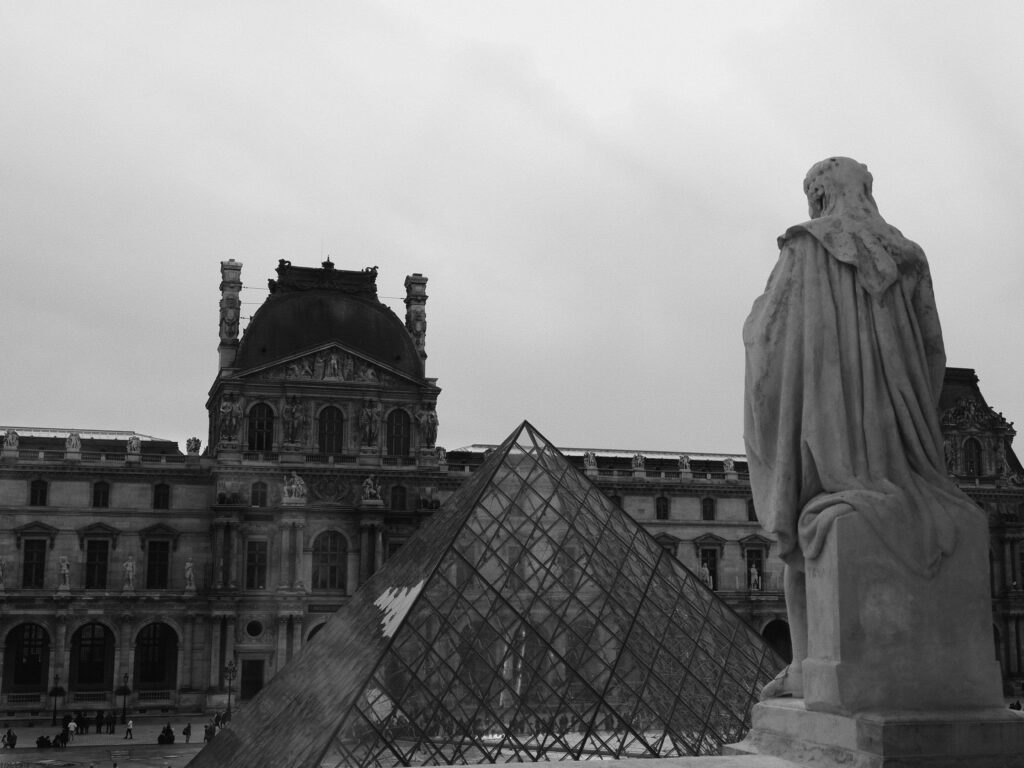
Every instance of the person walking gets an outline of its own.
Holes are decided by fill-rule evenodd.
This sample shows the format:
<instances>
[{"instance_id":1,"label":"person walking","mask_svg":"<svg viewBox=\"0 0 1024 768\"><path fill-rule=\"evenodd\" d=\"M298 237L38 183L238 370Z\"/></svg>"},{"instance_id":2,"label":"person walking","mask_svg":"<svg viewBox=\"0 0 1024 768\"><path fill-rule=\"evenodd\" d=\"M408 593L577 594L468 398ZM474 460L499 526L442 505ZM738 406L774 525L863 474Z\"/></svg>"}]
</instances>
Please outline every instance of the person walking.
<instances>
[{"instance_id":1,"label":"person walking","mask_svg":"<svg viewBox=\"0 0 1024 768\"><path fill-rule=\"evenodd\" d=\"M129 719L127 723L124 739L128 739L133 740L133 720Z\"/></svg>"},{"instance_id":2,"label":"person walking","mask_svg":"<svg viewBox=\"0 0 1024 768\"><path fill-rule=\"evenodd\" d=\"M185 727L183 728L182 733L185 738L185 743L188 744L190 740L191 732L191 724L187 723Z\"/></svg>"}]
</instances>

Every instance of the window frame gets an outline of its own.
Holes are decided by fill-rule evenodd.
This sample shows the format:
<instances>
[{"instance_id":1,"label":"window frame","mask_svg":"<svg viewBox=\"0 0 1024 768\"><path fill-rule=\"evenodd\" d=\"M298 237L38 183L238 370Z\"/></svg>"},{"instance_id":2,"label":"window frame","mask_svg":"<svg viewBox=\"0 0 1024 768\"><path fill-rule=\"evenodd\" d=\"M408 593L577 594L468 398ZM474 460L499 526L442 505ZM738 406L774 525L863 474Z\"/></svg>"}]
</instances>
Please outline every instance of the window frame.
<instances>
[{"instance_id":1,"label":"window frame","mask_svg":"<svg viewBox=\"0 0 1024 768\"><path fill-rule=\"evenodd\" d=\"M161 482L154 484L152 494L152 508L155 510L169 510L171 507L171 485L168 483Z\"/></svg>"},{"instance_id":2,"label":"window frame","mask_svg":"<svg viewBox=\"0 0 1024 768\"><path fill-rule=\"evenodd\" d=\"M83 588L91 590L108 590L112 543L108 538L89 537L84 540L85 555ZM98 546L94 549L93 545L99 545L103 544L103 557L98 556L100 550Z\"/></svg>"},{"instance_id":3,"label":"window frame","mask_svg":"<svg viewBox=\"0 0 1024 768\"><path fill-rule=\"evenodd\" d=\"M110 497L111 485L108 481L100 480L93 483L92 488L92 508L110 508Z\"/></svg>"},{"instance_id":4,"label":"window frame","mask_svg":"<svg viewBox=\"0 0 1024 768\"><path fill-rule=\"evenodd\" d=\"M276 415L275 411L268 403L260 401L254 404L249 410L246 420L246 440L247 450L251 452L273 452Z\"/></svg>"},{"instance_id":5,"label":"window frame","mask_svg":"<svg viewBox=\"0 0 1024 768\"><path fill-rule=\"evenodd\" d=\"M39 537L28 537L22 540L22 589L45 589L47 553L49 547L47 539ZM33 549L37 549L41 557L37 560L29 558L29 547L30 543Z\"/></svg>"},{"instance_id":6,"label":"window frame","mask_svg":"<svg viewBox=\"0 0 1024 768\"><path fill-rule=\"evenodd\" d=\"M266 590L270 556L269 551L269 540L261 538L246 539L245 558L245 589L250 590Z\"/></svg>"},{"instance_id":7,"label":"window frame","mask_svg":"<svg viewBox=\"0 0 1024 768\"><path fill-rule=\"evenodd\" d=\"M29 501L28 506L37 507L44 507L48 506L48 481L41 478L34 478L29 485Z\"/></svg>"}]
</instances>

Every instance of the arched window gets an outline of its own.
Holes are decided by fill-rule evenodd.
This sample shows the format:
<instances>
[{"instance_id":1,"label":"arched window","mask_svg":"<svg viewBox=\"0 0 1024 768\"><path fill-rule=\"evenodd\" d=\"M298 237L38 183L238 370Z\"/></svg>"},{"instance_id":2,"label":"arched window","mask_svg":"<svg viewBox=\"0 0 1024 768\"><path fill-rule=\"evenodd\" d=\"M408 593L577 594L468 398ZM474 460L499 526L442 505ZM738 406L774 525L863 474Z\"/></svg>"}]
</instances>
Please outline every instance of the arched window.
<instances>
[{"instance_id":1,"label":"arched window","mask_svg":"<svg viewBox=\"0 0 1024 768\"><path fill-rule=\"evenodd\" d=\"M274 428L274 413L270 406L264 403L258 403L248 412L247 431L248 451L272 451Z\"/></svg>"},{"instance_id":2,"label":"arched window","mask_svg":"<svg viewBox=\"0 0 1024 768\"><path fill-rule=\"evenodd\" d=\"M704 521L714 521L716 518L716 502L714 498L706 497L701 500L701 519Z\"/></svg>"},{"instance_id":3,"label":"arched window","mask_svg":"<svg viewBox=\"0 0 1024 768\"><path fill-rule=\"evenodd\" d=\"M93 484L92 493L92 506L95 508L105 508L109 507L110 488L110 484L104 481L99 481Z\"/></svg>"},{"instance_id":4,"label":"arched window","mask_svg":"<svg viewBox=\"0 0 1024 768\"><path fill-rule=\"evenodd\" d=\"M165 510L170 508L170 485L163 483L159 483L153 487L153 509L163 509Z\"/></svg>"},{"instance_id":5,"label":"arched window","mask_svg":"<svg viewBox=\"0 0 1024 768\"><path fill-rule=\"evenodd\" d=\"M408 456L410 451L410 418L407 412L397 407L387 415L387 431L386 448L388 456Z\"/></svg>"},{"instance_id":6,"label":"arched window","mask_svg":"<svg viewBox=\"0 0 1024 768\"><path fill-rule=\"evenodd\" d=\"M30 487L30 506L47 506L48 485L46 481L41 479L36 479L31 482Z\"/></svg>"},{"instance_id":7,"label":"arched window","mask_svg":"<svg viewBox=\"0 0 1024 768\"><path fill-rule=\"evenodd\" d=\"M135 672L136 687L140 689L173 689L176 683L177 671L178 642L177 635L171 627L163 623L152 623L143 628L136 637Z\"/></svg>"},{"instance_id":8,"label":"arched window","mask_svg":"<svg viewBox=\"0 0 1024 768\"><path fill-rule=\"evenodd\" d=\"M404 486L397 484L391 487L390 495L391 507L392 511L405 511L407 502L407 492Z\"/></svg>"},{"instance_id":9,"label":"arched window","mask_svg":"<svg viewBox=\"0 0 1024 768\"><path fill-rule=\"evenodd\" d=\"M45 689L48 681L49 645L49 635L42 626L32 623L25 623L16 627L8 633L5 647L3 685L3 692L16 692L39 691Z\"/></svg>"},{"instance_id":10,"label":"arched window","mask_svg":"<svg viewBox=\"0 0 1024 768\"><path fill-rule=\"evenodd\" d=\"M252 484L250 494L250 503L252 507L265 507L268 503L268 488L266 482L258 481Z\"/></svg>"},{"instance_id":11,"label":"arched window","mask_svg":"<svg viewBox=\"0 0 1024 768\"><path fill-rule=\"evenodd\" d=\"M347 554L346 538L340 533L335 531L326 531L318 536L313 544L312 585L313 590L344 590L346 586Z\"/></svg>"},{"instance_id":12,"label":"arched window","mask_svg":"<svg viewBox=\"0 0 1024 768\"><path fill-rule=\"evenodd\" d=\"M962 447L963 467L963 474L969 476L977 476L982 474L982 451L980 443L974 438L967 438L963 443Z\"/></svg>"},{"instance_id":13,"label":"arched window","mask_svg":"<svg viewBox=\"0 0 1024 768\"><path fill-rule=\"evenodd\" d=\"M114 641L113 634L104 626L98 623L89 623L77 630L72 637L71 650L70 690L113 690Z\"/></svg>"},{"instance_id":14,"label":"arched window","mask_svg":"<svg viewBox=\"0 0 1024 768\"><path fill-rule=\"evenodd\" d=\"M656 498L655 503L655 520L669 520L669 498L661 496Z\"/></svg>"},{"instance_id":15,"label":"arched window","mask_svg":"<svg viewBox=\"0 0 1024 768\"><path fill-rule=\"evenodd\" d=\"M323 409L320 413L318 421L318 446L320 454L341 454L344 449L344 417L342 412L338 407L330 406Z\"/></svg>"}]
</instances>

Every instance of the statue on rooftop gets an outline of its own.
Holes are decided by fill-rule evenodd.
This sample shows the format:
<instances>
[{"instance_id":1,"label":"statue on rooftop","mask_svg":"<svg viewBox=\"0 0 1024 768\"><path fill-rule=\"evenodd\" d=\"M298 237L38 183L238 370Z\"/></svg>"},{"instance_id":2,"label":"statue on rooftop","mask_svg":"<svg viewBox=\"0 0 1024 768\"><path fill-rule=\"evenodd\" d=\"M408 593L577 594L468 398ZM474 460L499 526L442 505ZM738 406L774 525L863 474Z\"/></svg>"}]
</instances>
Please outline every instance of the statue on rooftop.
<instances>
[{"instance_id":1,"label":"statue on rooftop","mask_svg":"<svg viewBox=\"0 0 1024 768\"><path fill-rule=\"evenodd\" d=\"M67 437L65 443L65 451L71 453L78 453L81 449L81 439L79 433L75 432L71 432Z\"/></svg>"},{"instance_id":2,"label":"statue on rooftop","mask_svg":"<svg viewBox=\"0 0 1024 768\"><path fill-rule=\"evenodd\" d=\"M127 453L131 455L139 455L141 452L141 438L137 435L131 435L127 441Z\"/></svg>"},{"instance_id":3,"label":"statue on rooftop","mask_svg":"<svg viewBox=\"0 0 1024 768\"><path fill-rule=\"evenodd\" d=\"M760 522L778 540L793 647L793 663L763 690L761 698L803 695L803 660L808 656L806 565L822 555L828 533L842 516L855 516L864 522L886 562L918 579L931 580L958 545L958 526L972 524L981 512L949 481L937 410L945 368L944 348L927 260L921 248L883 220L872 195L872 177L866 166L848 158L832 157L813 166L803 182L811 219L788 229L778 240L780 254L764 293L756 300L743 328L746 359L744 435L752 489Z\"/></svg>"},{"instance_id":4,"label":"statue on rooftop","mask_svg":"<svg viewBox=\"0 0 1024 768\"><path fill-rule=\"evenodd\" d=\"M7 449L16 450L19 446L19 435L15 430L11 429L6 432L5 434L3 446Z\"/></svg>"}]
</instances>

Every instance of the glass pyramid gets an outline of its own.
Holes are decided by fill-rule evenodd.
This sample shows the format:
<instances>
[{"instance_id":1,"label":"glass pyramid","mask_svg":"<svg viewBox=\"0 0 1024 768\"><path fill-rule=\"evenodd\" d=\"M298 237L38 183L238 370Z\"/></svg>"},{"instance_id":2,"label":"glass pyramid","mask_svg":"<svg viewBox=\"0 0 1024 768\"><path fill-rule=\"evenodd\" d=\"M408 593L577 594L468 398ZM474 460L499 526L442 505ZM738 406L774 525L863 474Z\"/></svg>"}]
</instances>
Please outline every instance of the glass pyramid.
<instances>
[{"instance_id":1,"label":"glass pyramid","mask_svg":"<svg viewBox=\"0 0 1024 768\"><path fill-rule=\"evenodd\" d=\"M740 741L749 727L749 711L760 689L784 663L749 626L575 468L526 421L368 583L190 764L193 768L265 765L319 768L436 765L719 754L723 744Z\"/></svg>"}]
</instances>

